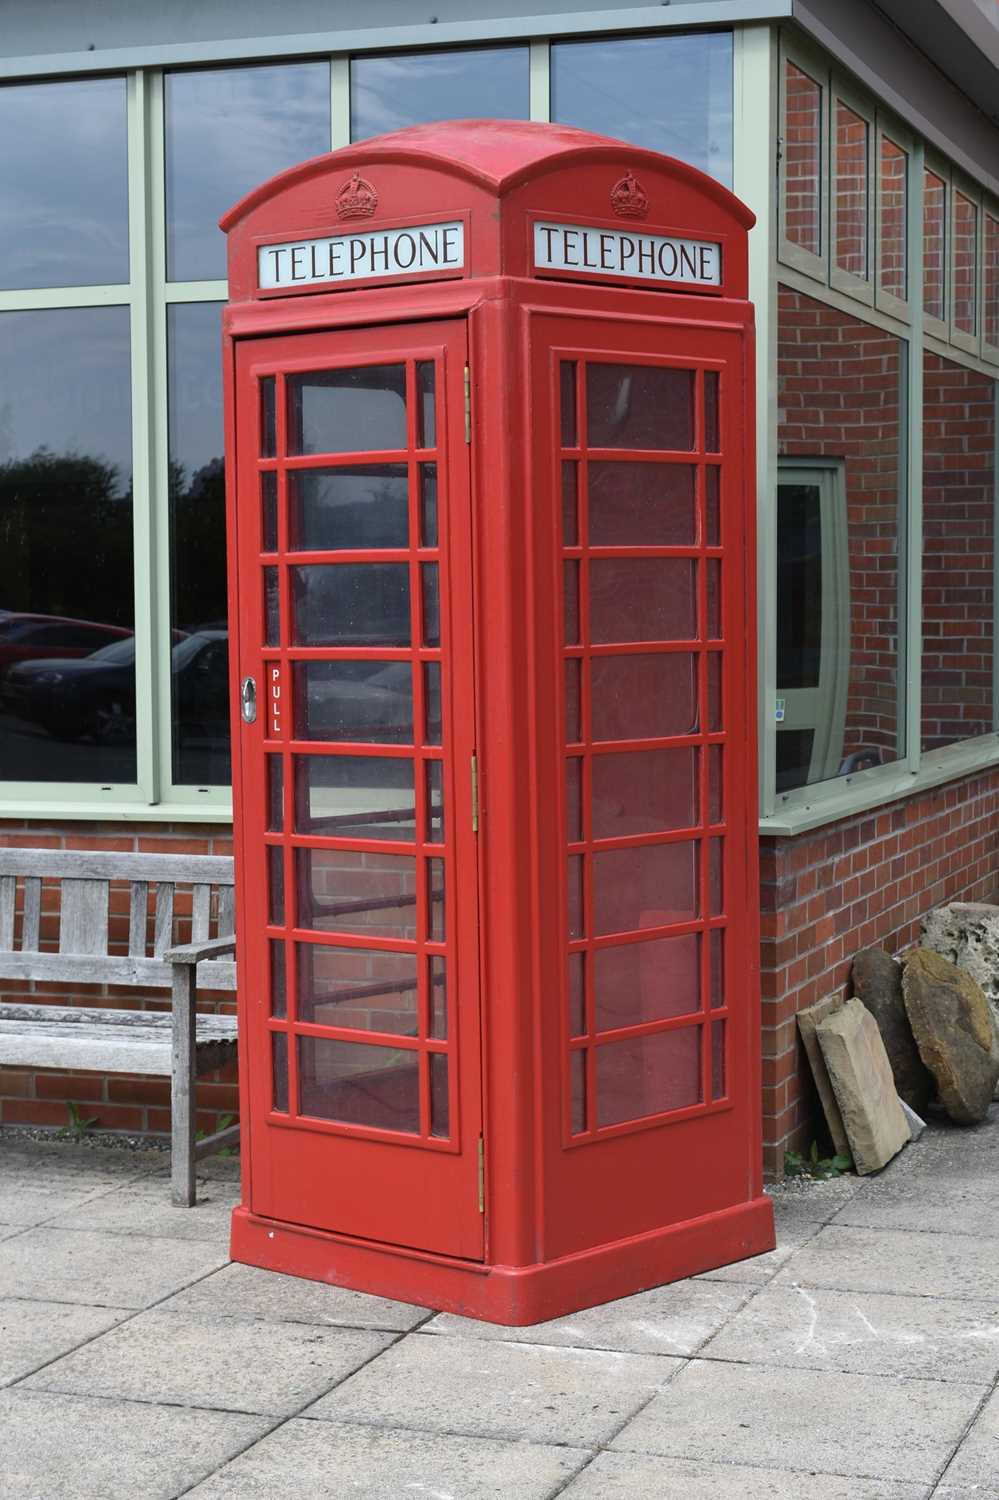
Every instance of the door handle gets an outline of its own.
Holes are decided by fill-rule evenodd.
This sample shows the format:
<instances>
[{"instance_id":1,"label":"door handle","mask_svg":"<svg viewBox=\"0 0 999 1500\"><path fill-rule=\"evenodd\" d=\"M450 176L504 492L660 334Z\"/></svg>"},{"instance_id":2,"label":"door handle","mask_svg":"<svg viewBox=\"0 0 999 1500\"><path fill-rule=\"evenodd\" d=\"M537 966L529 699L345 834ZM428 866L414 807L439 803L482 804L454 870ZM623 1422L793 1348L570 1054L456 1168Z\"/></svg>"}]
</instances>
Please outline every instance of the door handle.
<instances>
[{"instance_id":1,"label":"door handle","mask_svg":"<svg viewBox=\"0 0 999 1500\"><path fill-rule=\"evenodd\" d=\"M255 679L251 676L247 676L242 680L240 694L242 719L247 725L255 722L257 715L257 692Z\"/></svg>"}]
</instances>

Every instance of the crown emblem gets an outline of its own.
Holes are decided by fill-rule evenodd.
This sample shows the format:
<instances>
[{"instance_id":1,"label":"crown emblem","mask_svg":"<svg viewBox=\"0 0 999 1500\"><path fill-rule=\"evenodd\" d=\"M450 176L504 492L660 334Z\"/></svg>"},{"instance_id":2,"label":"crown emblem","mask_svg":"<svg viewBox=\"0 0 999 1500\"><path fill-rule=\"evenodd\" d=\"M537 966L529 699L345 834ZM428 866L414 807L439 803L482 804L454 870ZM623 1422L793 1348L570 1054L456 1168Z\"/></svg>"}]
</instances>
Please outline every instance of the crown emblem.
<instances>
[{"instance_id":1,"label":"crown emblem","mask_svg":"<svg viewBox=\"0 0 999 1500\"><path fill-rule=\"evenodd\" d=\"M358 219L373 216L378 204L378 196L373 186L355 170L349 180L339 189L335 201L335 211L340 219Z\"/></svg>"},{"instance_id":2,"label":"crown emblem","mask_svg":"<svg viewBox=\"0 0 999 1500\"><path fill-rule=\"evenodd\" d=\"M611 189L610 197L612 209L618 216L628 218L644 218L648 211L648 198L638 181L631 172L627 172Z\"/></svg>"}]
</instances>

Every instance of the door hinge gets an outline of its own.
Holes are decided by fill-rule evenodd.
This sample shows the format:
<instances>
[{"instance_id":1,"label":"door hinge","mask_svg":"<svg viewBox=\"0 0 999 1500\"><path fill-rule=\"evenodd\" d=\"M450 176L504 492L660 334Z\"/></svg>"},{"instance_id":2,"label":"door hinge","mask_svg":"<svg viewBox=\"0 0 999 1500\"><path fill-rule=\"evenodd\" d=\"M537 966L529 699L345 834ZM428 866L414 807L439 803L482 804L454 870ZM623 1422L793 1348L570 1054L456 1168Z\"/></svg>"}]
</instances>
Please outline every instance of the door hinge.
<instances>
[{"instance_id":1,"label":"door hinge","mask_svg":"<svg viewBox=\"0 0 999 1500\"><path fill-rule=\"evenodd\" d=\"M469 445L471 441L471 406L470 373L469 365L464 366L464 407L465 441Z\"/></svg>"},{"instance_id":2,"label":"door hinge","mask_svg":"<svg viewBox=\"0 0 999 1500\"><path fill-rule=\"evenodd\" d=\"M483 1137L479 1136L477 1146L477 1172L478 1194L478 1211L484 1214L485 1202L484 1159L484 1144Z\"/></svg>"},{"instance_id":3,"label":"door hinge","mask_svg":"<svg viewBox=\"0 0 999 1500\"><path fill-rule=\"evenodd\" d=\"M474 834L479 832L479 784L477 754L473 752L471 756L471 802L472 830Z\"/></svg>"}]
</instances>

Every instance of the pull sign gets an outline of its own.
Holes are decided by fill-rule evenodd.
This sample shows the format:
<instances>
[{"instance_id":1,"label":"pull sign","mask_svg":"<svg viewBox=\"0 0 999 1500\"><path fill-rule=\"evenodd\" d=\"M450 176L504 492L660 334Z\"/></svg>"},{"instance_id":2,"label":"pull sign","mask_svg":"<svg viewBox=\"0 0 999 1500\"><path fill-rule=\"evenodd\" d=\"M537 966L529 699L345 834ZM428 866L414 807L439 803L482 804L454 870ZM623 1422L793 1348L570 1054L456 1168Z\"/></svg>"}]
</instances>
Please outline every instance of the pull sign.
<instances>
[{"instance_id":1,"label":"pull sign","mask_svg":"<svg viewBox=\"0 0 999 1500\"><path fill-rule=\"evenodd\" d=\"M262 290L400 276L423 276L433 272L461 270L465 265L464 226L461 220L380 231L364 232L258 246L258 286Z\"/></svg>"},{"instance_id":2,"label":"pull sign","mask_svg":"<svg viewBox=\"0 0 999 1500\"><path fill-rule=\"evenodd\" d=\"M282 671L280 663L271 661L268 665L268 706L269 734L272 738L281 736L282 732L284 703L282 693Z\"/></svg>"},{"instance_id":3,"label":"pull sign","mask_svg":"<svg viewBox=\"0 0 999 1500\"><path fill-rule=\"evenodd\" d=\"M248 676L242 680L240 695L241 705L241 714L244 722L248 724L254 723L257 717L256 686L255 679Z\"/></svg>"},{"instance_id":4,"label":"pull sign","mask_svg":"<svg viewBox=\"0 0 999 1500\"><path fill-rule=\"evenodd\" d=\"M534 226L534 263L537 270L570 271L584 275L624 277L663 282L713 286L720 286L722 278L721 246L717 243L643 233L551 222L536 222Z\"/></svg>"}]
</instances>

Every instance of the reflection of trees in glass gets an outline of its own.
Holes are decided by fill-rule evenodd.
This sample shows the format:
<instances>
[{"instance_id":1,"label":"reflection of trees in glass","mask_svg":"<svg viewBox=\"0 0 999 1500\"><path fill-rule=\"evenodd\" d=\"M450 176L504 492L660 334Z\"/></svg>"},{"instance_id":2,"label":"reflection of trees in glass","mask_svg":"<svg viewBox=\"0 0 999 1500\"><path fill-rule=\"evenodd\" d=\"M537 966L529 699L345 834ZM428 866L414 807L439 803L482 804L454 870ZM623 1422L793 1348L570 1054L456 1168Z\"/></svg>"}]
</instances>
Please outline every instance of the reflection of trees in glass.
<instances>
[{"instance_id":1,"label":"reflection of trees in glass","mask_svg":"<svg viewBox=\"0 0 999 1500\"><path fill-rule=\"evenodd\" d=\"M123 487L118 467L99 457L69 451L58 454L42 446L27 457L0 462L0 609L54 614L131 627L134 620L132 489Z\"/></svg>"},{"instance_id":2,"label":"reflection of trees in glass","mask_svg":"<svg viewBox=\"0 0 999 1500\"><path fill-rule=\"evenodd\" d=\"M175 461L170 462L169 484L172 525L171 564L174 626L183 630L218 624L226 620L224 460L216 456L197 469L188 481L186 467Z\"/></svg>"}]
</instances>

